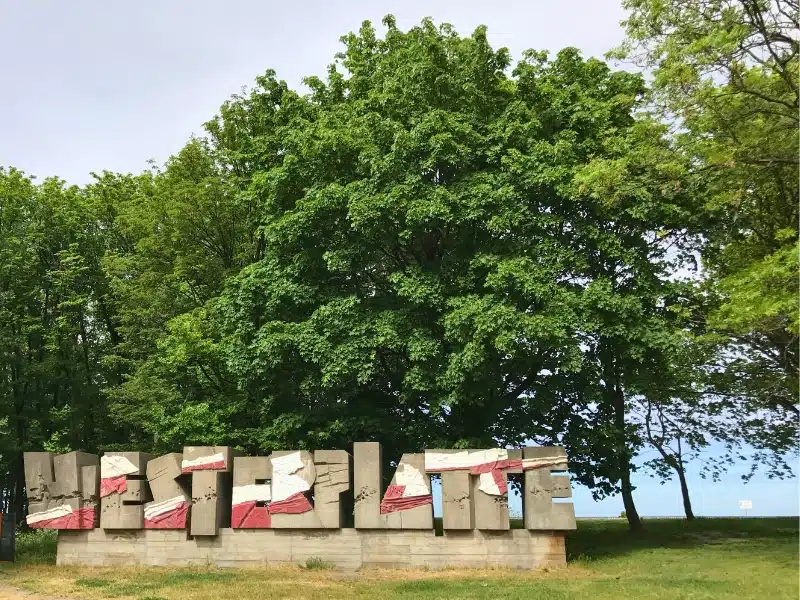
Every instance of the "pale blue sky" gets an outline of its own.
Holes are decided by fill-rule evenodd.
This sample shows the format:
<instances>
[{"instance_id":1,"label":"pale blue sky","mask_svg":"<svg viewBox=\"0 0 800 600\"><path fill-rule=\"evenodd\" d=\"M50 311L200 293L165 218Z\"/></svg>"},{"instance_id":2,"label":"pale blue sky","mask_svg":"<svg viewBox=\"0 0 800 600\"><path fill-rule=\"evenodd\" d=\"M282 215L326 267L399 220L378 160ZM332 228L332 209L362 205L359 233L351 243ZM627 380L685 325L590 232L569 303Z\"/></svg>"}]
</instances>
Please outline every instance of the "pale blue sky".
<instances>
[{"instance_id":1,"label":"pale blue sky","mask_svg":"<svg viewBox=\"0 0 800 600\"><path fill-rule=\"evenodd\" d=\"M799 500L797 479L782 480L771 480L759 471L746 485L740 477L749 471L749 464L742 463L734 467L717 483L700 478L700 464L690 464L688 470L688 486L694 511L697 516L737 516L745 514L738 507L738 500L751 500L753 508L748 514L754 516L797 516ZM676 479L663 485L648 476L647 471L637 471L633 477L635 501L641 516L671 516L684 514L679 484ZM600 502L594 502L588 489L574 485L573 498L577 516L618 516L623 509L621 498L617 496Z\"/></svg>"},{"instance_id":2,"label":"pale blue sky","mask_svg":"<svg viewBox=\"0 0 800 600\"><path fill-rule=\"evenodd\" d=\"M759 472L746 485L740 477L749 471L749 463L742 463L732 468L716 483L700 477L700 464L690 464L687 471L690 496L695 516L741 516L745 514L738 506L739 500L751 500L753 509L748 511L749 516L793 516L798 514L798 504L800 500L796 478L785 480L771 480ZM649 476L647 471L641 470L633 474L635 504L641 516L679 516L684 514L680 489L677 479L667 482L663 485ZM594 501L589 489L573 484L573 501L577 517L618 517L623 509L621 496L610 497L599 502ZM521 513L521 499L512 494L509 501L511 512ZM440 486L434 485L435 508L441 507ZM645 451L644 458L650 459L649 452ZM641 464L642 456L634 462Z\"/></svg>"},{"instance_id":3,"label":"pale blue sky","mask_svg":"<svg viewBox=\"0 0 800 600\"><path fill-rule=\"evenodd\" d=\"M57 175L74 184L88 181L90 171L140 172L151 158L160 163L179 150L192 133L202 133L201 128L225 99L270 67L295 88L306 75L324 75L326 66L340 48L338 38L368 18L377 24L386 13L395 14L399 27L408 28L426 16L451 23L464 35L485 23L494 46L507 46L517 58L525 48L556 50L575 45L588 56L600 56L622 39L622 9L616 0L439 1L405 0L396 2L372 0L282 2L181 0L165 2L133 2L86 0L80 2L0 0L0 55L4 56L0 108L0 165L15 166L40 177ZM720 515L739 514L737 500L753 499L753 514L798 514L797 481L773 482L758 477L745 487L733 472L718 485L703 481L690 469L691 490L697 514ZM682 512L677 484L662 486L646 477L636 476L636 499L642 515L673 515ZM618 515L622 508L618 497L596 504L585 489L576 489L574 500L578 516Z\"/></svg>"},{"instance_id":4,"label":"pale blue sky","mask_svg":"<svg viewBox=\"0 0 800 600\"><path fill-rule=\"evenodd\" d=\"M77 184L86 181L91 170L139 171L151 157L160 163L181 148L192 132L201 133L201 127L226 99L269 67L295 88L305 75L325 75L325 69L340 48L339 38L368 18L378 25L385 13L395 14L399 27L408 28L427 16L454 24L461 33L470 33L478 25L487 24L492 44L508 47L517 57L526 48L557 50L568 45L577 46L587 54L600 56L620 39L619 20L624 16L617 2L596 0L491 2L468 0L440 2L415 0L389 1L367 0L282 2L230 0L223 3L204 0L171 0L167 2L133 2L85 0L78 2L0 0L0 55L4 56L0 113L4 116L0 141L0 165L13 165L37 176L57 175Z\"/></svg>"}]
</instances>

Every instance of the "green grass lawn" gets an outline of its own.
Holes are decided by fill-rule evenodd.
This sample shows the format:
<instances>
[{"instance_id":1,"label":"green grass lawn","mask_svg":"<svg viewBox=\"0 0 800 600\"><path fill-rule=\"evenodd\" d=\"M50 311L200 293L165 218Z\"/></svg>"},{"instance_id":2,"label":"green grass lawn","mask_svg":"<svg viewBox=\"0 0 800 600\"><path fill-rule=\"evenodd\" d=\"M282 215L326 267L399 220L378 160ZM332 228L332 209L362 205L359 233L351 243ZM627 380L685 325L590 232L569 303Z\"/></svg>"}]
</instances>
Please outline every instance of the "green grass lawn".
<instances>
[{"instance_id":1,"label":"green grass lawn","mask_svg":"<svg viewBox=\"0 0 800 600\"><path fill-rule=\"evenodd\" d=\"M647 520L645 533L632 536L622 520L579 521L579 529L568 537L568 568L534 571L488 570L365 570L356 574L318 568L187 569L54 567L55 539L50 532L22 535L18 541L18 564L0 568L0 581L43 595L90 599L181 600L281 598L304 599L328 598L359 599L462 599L546 600L587 598L598 599L756 599L798 598L798 519L700 519L692 523L679 520Z\"/></svg>"}]
</instances>

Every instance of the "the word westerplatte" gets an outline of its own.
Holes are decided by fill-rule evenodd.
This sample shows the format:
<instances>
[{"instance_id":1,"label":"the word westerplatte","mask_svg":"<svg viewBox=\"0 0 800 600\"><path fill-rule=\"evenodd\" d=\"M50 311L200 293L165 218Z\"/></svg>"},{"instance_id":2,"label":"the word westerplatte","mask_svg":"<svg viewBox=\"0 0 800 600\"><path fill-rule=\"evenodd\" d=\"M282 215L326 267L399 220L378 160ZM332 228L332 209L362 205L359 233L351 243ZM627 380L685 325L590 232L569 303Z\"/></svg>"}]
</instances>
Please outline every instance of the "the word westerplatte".
<instances>
[{"instance_id":1,"label":"the word westerplatte","mask_svg":"<svg viewBox=\"0 0 800 600\"><path fill-rule=\"evenodd\" d=\"M32 527L59 529L188 529L191 536L215 536L220 528L253 529L334 529L354 526L358 529L433 529L432 475L441 476L443 529L449 530L469 529L500 530L509 529L508 500L509 474L521 482L524 528L531 530L566 530L576 528L572 503L554 503L552 499L572 496L568 476L551 473L567 470L567 457L562 447L530 447L517 450L499 449L473 450L433 450L401 456L388 489L383 490L381 448L377 442L356 442L352 454L344 450L280 451L264 457L248 457L227 446L184 447L183 452L156 457L142 452L109 452L100 456L79 452L57 455L47 452L25 452L25 473L29 507L27 522Z\"/></svg>"}]
</instances>

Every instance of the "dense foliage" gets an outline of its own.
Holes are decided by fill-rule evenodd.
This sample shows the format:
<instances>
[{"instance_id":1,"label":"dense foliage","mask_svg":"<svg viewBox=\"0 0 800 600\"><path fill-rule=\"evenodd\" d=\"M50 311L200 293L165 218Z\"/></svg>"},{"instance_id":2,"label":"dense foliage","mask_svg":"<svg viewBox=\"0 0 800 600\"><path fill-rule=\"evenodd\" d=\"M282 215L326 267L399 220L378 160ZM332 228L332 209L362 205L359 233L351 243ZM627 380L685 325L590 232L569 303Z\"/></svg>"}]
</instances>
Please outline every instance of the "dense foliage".
<instances>
[{"instance_id":1,"label":"dense foliage","mask_svg":"<svg viewBox=\"0 0 800 600\"><path fill-rule=\"evenodd\" d=\"M428 20L404 33L387 17L383 39L369 23L343 38L344 47L324 79L308 78L306 95L291 90L269 70L250 91L231 98L197 138L163 166L138 175L103 173L82 189L51 179L40 184L13 169L0 171L0 425L10 431L0 439L0 499L17 511L24 501L20 451L43 448L99 451L127 447L169 452L187 444L232 444L252 453L289 448L345 447L353 440L380 440L392 461L403 451L434 447L520 446L530 440L567 445L574 477L600 496L621 492L631 526L639 526L630 480L634 457L646 443L659 448L660 458L648 465L665 477L672 468L684 484L684 460L714 439L756 445L775 466L790 451L796 386L796 152L788 147L797 130L769 121L767 107L759 115L774 134L761 145L749 104L704 78L698 51L677 56L663 25L665 3L631 2L630 38L646 45L656 69L656 96L649 94L642 78L565 48L554 57L530 50L514 66L506 49L492 50L481 27L468 38ZM676 61L695 66L697 98L727 107L723 115L699 109L669 86ZM779 86L734 65L731 69L759 88ZM680 116L681 130L650 109L657 104ZM683 277L700 252L703 269L693 280ZM739 128L726 138L718 133L723 126ZM782 152L782 163L762 164Z\"/></svg>"},{"instance_id":2,"label":"dense foliage","mask_svg":"<svg viewBox=\"0 0 800 600\"><path fill-rule=\"evenodd\" d=\"M796 448L798 419L799 333L798 309L800 173L798 169L798 125L800 121L800 44L797 33L800 22L800 5L793 0L624 0L630 16L626 23L629 39L616 53L631 58L654 72L653 104L676 129L673 138L678 149L694 165L687 175L703 193L698 200L705 219L701 255L703 272L702 306L695 317L695 329L704 345L714 345L717 351L707 357L704 393L714 399L715 409L728 414L729 435L760 449L756 463L767 461L773 474L787 473L788 467L779 457Z\"/></svg>"}]
</instances>

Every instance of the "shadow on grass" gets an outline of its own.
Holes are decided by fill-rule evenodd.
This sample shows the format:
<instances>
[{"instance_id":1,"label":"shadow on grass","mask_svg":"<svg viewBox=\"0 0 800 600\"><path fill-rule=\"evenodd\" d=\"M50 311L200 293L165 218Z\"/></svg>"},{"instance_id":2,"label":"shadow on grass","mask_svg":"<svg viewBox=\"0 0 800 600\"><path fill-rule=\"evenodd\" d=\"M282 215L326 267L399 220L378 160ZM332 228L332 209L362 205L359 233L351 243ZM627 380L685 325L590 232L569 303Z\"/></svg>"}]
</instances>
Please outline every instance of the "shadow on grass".
<instances>
[{"instance_id":1,"label":"shadow on grass","mask_svg":"<svg viewBox=\"0 0 800 600\"><path fill-rule=\"evenodd\" d=\"M782 544L786 547L787 553L796 552L798 540L798 518L698 518L693 521L677 519L644 519L644 531L634 533L629 531L627 521L621 519L597 520L578 520L578 530L567 534L567 560L610 558L643 550L659 548L688 548L725 543L734 540L765 540Z\"/></svg>"},{"instance_id":2,"label":"shadow on grass","mask_svg":"<svg viewBox=\"0 0 800 600\"><path fill-rule=\"evenodd\" d=\"M596 520L578 520L578 530L567 534L567 561L582 560L592 560L615 557L655 548L692 548L729 542L733 540L743 541L752 540L766 541L786 550L786 559L795 559L798 543L798 518L699 518L691 522L678 519L649 519L644 521L645 531L632 534L628 529L627 522L620 519ZM55 564L56 558L57 532L50 530L35 530L17 535L17 565L44 564ZM441 536L441 519L435 519L435 527ZM512 528L522 527L521 521L514 519L511 524ZM197 578L198 573L187 573L184 577ZM179 578L183 575L176 574L169 576ZM3 568L11 568L10 563ZM214 577L227 577L220 574Z\"/></svg>"},{"instance_id":3,"label":"shadow on grass","mask_svg":"<svg viewBox=\"0 0 800 600\"><path fill-rule=\"evenodd\" d=\"M146 578L127 577L121 580L113 576L109 578L94 577L88 578L79 578L75 580L76 585L86 588L103 588L103 593L110 597L135 596L142 600L146 598L157 599L161 596L146 595L162 591L167 588L189 584L195 586L210 582L229 582L235 580L237 576L235 572L229 571L213 570L207 571L192 569L181 569L177 570L167 570L150 572Z\"/></svg>"}]
</instances>

